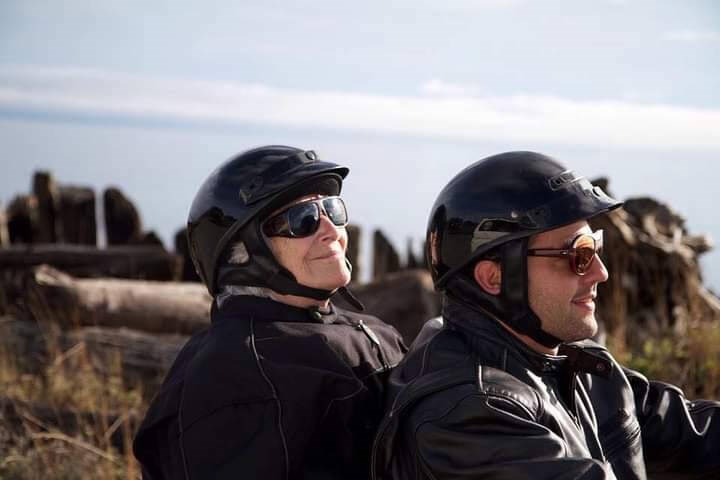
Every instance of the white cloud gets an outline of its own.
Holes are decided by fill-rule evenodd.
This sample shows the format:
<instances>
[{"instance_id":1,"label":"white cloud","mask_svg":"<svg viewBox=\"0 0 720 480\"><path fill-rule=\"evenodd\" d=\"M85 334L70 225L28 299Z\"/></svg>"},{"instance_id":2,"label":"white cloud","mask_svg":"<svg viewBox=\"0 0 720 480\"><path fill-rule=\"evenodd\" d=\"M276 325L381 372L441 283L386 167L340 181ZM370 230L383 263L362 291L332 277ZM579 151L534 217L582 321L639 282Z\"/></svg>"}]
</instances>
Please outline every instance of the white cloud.
<instances>
[{"instance_id":1,"label":"white cloud","mask_svg":"<svg viewBox=\"0 0 720 480\"><path fill-rule=\"evenodd\" d=\"M705 31L683 30L679 30L666 33L666 38L670 40L690 43L703 42L720 42L720 31Z\"/></svg>"},{"instance_id":2,"label":"white cloud","mask_svg":"<svg viewBox=\"0 0 720 480\"><path fill-rule=\"evenodd\" d=\"M409 2L394 2L395 6L399 3L409 3L415 8L426 8L448 11L475 11L485 9L512 7L526 2L526 0L451 0L440 3L434 0L413 0Z\"/></svg>"},{"instance_id":3,"label":"white cloud","mask_svg":"<svg viewBox=\"0 0 720 480\"><path fill-rule=\"evenodd\" d=\"M447 96L449 97L454 96L478 96L480 90L478 87L471 85L450 83L437 79L433 79L421 85L420 90L421 93L430 95Z\"/></svg>"},{"instance_id":4,"label":"white cloud","mask_svg":"<svg viewBox=\"0 0 720 480\"><path fill-rule=\"evenodd\" d=\"M182 80L140 76L85 69L58 68L0 67L0 109L72 114L114 115L134 118L178 121L304 127L414 135L438 138L501 141L526 144L545 143L576 145L658 148L680 147L710 149L720 148L720 110L716 110L622 101L580 101L554 97L525 95L503 97L473 96L459 87L452 96L388 96L352 92L281 89L263 85ZM448 90L449 84L436 80L425 84L425 90Z\"/></svg>"}]
</instances>

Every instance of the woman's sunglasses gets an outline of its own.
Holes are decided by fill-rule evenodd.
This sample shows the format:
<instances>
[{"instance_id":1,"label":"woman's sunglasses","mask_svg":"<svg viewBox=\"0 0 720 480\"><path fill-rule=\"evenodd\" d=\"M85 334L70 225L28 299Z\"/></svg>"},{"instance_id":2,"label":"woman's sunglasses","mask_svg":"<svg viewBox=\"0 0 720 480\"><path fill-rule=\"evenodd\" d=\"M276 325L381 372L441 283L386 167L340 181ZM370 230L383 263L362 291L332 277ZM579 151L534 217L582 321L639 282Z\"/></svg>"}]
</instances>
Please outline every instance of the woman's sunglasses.
<instances>
[{"instance_id":1,"label":"woman's sunglasses","mask_svg":"<svg viewBox=\"0 0 720 480\"><path fill-rule=\"evenodd\" d=\"M295 204L266 220L262 226L264 234L269 237L278 236L293 238L300 238L313 235L318 229L322 212L336 227L343 227L347 225L347 211L343 200L337 196L331 196Z\"/></svg>"},{"instance_id":2,"label":"woman's sunglasses","mask_svg":"<svg viewBox=\"0 0 720 480\"><path fill-rule=\"evenodd\" d=\"M595 259L595 256L601 253L603 246L603 230L599 230L591 234L585 233L576 236L568 249L549 249L545 248L537 249L528 249L527 256L553 257L568 257L571 271L580 276L585 275L591 267Z\"/></svg>"}]
</instances>

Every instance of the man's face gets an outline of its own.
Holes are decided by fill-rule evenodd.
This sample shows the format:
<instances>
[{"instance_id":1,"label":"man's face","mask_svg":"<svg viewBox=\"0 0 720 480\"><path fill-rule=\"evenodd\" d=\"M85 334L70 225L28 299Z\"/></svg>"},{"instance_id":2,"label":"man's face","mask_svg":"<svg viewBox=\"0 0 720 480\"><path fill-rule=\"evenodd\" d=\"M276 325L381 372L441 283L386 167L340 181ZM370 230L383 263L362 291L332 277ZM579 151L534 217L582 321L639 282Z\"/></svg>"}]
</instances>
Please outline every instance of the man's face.
<instances>
[{"instance_id":1,"label":"man's face","mask_svg":"<svg viewBox=\"0 0 720 480\"><path fill-rule=\"evenodd\" d=\"M591 337L597 332L598 327L595 315L595 300L598 283L608 280L608 272L601 260L597 256L586 274L581 277L570 270L568 258L528 256L527 260L528 264L528 286L529 304L533 311L541 320L543 330L566 342L575 341ZM550 248L554 249L567 248L576 236L582 233L592 233L587 221L580 221L570 225L545 232L531 237L528 248Z\"/></svg>"},{"instance_id":2,"label":"man's face","mask_svg":"<svg viewBox=\"0 0 720 480\"><path fill-rule=\"evenodd\" d=\"M347 245L347 233L345 227L337 227L322 213L317 231L310 236L301 238L271 237L267 239L271 251L280 264L294 275L298 283L310 287L328 290L333 290L347 284L350 280L351 274L345 261L345 253ZM285 210L288 206L310 200L321 198L325 195L308 195L299 198L277 211Z\"/></svg>"}]
</instances>

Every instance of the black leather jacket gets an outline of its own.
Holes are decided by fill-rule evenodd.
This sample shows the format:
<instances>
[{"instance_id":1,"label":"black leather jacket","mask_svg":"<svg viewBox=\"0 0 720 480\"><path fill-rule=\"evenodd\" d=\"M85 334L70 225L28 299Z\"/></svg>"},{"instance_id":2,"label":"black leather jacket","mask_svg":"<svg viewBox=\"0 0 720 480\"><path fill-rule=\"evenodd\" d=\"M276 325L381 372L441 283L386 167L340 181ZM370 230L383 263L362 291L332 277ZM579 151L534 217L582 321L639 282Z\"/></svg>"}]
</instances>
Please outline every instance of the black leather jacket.
<instances>
[{"instance_id":1,"label":"black leather jacket","mask_svg":"<svg viewBox=\"0 0 720 480\"><path fill-rule=\"evenodd\" d=\"M370 443L382 415L385 381L390 369L399 362L405 350L398 332L375 317L348 312L335 307L332 313L323 315L258 297L234 296L226 300L220 309L213 307L211 327L193 336L180 353L148 411L134 441L134 453L142 465L144 479L200 480L213 479L342 479L367 478L369 471Z\"/></svg>"},{"instance_id":2,"label":"black leather jacket","mask_svg":"<svg viewBox=\"0 0 720 480\"><path fill-rule=\"evenodd\" d=\"M603 347L589 340L562 346L558 356L539 354L524 345L496 322L458 304L449 303L444 310L445 326L438 320L428 322L403 361L392 373L388 387L389 403L373 449L373 479L627 479L664 478L720 478L720 401L687 401L680 390L668 384L647 381L641 374L621 367Z\"/></svg>"}]
</instances>

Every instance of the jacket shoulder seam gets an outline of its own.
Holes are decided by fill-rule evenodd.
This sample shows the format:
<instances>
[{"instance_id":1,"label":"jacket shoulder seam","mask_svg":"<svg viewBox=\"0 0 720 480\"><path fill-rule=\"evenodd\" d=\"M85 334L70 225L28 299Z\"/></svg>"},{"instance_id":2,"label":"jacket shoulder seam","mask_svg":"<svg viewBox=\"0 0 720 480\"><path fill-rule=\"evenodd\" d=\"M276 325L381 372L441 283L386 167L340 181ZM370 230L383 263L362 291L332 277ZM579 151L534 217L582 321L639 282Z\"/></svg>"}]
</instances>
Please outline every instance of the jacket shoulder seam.
<instances>
[{"instance_id":1,"label":"jacket shoulder seam","mask_svg":"<svg viewBox=\"0 0 720 480\"><path fill-rule=\"evenodd\" d=\"M477 380L478 378L478 390L486 394L506 399L520 407L527 413L530 418L536 421L540 417L543 410L542 401L537 391L533 388L517 379L512 378L524 392L530 394L534 401L525 398L519 393L510 388L505 385L492 380L488 381L483 378L483 369L489 369L497 371L509 376L512 376L506 372L495 368L478 365Z\"/></svg>"},{"instance_id":2,"label":"jacket shoulder seam","mask_svg":"<svg viewBox=\"0 0 720 480\"><path fill-rule=\"evenodd\" d=\"M234 402L229 402L206 412L202 415L196 418L186 426L180 425L180 429L184 432L186 432L192 428L196 424L228 408L246 405L252 405L257 404L270 403L274 401L274 398L270 397L266 398L260 398L246 401Z\"/></svg>"},{"instance_id":3,"label":"jacket shoulder seam","mask_svg":"<svg viewBox=\"0 0 720 480\"><path fill-rule=\"evenodd\" d=\"M423 420L413 429L413 436L417 437L418 431L427 424L439 421L451 414L465 400L474 396L481 398L496 397L501 397L512 402L529 414L530 419L536 421L535 419L526 407L511 397L506 395L491 393L480 391L476 391L467 394L458 399L445 409L442 413ZM438 478L430 470L422 454L419 449L415 449L415 454L421 469L429 478L434 479Z\"/></svg>"},{"instance_id":4,"label":"jacket shoulder seam","mask_svg":"<svg viewBox=\"0 0 720 480\"><path fill-rule=\"evenodd\" d=\"M447 416L461 404L466 399L473 396L482 396L482 394L478 392L473 392L465 395L458 399L445 409L445 411L440 414L424 420L418 423L413 432L413 436L416 437L418 432L424 425L441 420ZM416 447L415 453L419 461L418 462L421 469L430 479L436 479L436 477L429 468L421 452Z\"/></svg>"}]
</instances>

